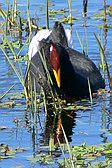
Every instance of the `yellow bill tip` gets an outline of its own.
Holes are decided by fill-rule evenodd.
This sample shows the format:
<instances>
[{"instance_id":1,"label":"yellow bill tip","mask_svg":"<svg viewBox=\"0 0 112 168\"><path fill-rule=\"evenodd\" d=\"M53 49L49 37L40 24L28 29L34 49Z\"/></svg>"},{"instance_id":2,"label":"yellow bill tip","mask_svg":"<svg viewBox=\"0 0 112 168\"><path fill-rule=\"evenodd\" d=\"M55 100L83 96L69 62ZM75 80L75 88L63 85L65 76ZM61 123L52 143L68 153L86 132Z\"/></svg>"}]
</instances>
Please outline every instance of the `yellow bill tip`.
<instances>
[{"instance_id":1,"label":"yellow bill tip","mask_svg":"<svg viewBox=\"0 0 112 168\"><path fill-rule=\"evenodd\" d=\"M59 67L58 71L55 71L53 68L54 75L58 86L60 89L61 84L60 75L60 69Z\"/></svg>"}]
</instances>

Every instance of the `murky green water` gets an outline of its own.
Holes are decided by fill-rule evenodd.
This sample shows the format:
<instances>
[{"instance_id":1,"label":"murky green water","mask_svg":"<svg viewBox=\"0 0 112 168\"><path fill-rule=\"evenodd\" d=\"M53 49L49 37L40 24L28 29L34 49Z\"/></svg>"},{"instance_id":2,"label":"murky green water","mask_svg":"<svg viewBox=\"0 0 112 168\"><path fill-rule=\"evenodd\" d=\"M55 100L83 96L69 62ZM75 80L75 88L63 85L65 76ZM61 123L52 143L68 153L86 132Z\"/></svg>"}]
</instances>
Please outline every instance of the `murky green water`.
<instances>
[{"instance_id":1,"label":"murky green water","mask_svg":"<svg viewBox=\"0 0 112 168\"><path fill-rule=\"evenodd\" d=\"M33 124L32 118L30 118L30 113L26 111L25 98L19 98L14 100L18 104L13 108L0 108L0 127L5 125L6 129L0 130L0 143L7 144L13 148L24 148L26 151L16 154L15 158L0 160L0 168L10 168L18 166L29 168L33 168L40 167L39 163L33 164L27 160L31 156L40 149L40 146L47 143L49 139L49 133L48 128L51 129L52 124L50 120L46 123L46 114L42 109L39 115L39 119L37 119L37 124L35 127ZM72 118L67 117L62 119L62 122L71 145L79 145L85 142L85 143L94 145L108 142L112 142L112 115L109 113L111 104L110 99L110 93L102 95L98 98L93 100L93 105L92 110L80 111L82 110L77 111L74 117ZM105 46L105 51L107 58L108 64L112 66L112 46L111 48L112 40L112 27L106 33L98 26L103 25L103 20L93 18L94 14L99 12L103 7L103 3L99 0L89 1L88 7L88 11L86 23L87 25L86 29L88 38L88 52L89 56L96 64L96 65L100 64L100 59L98 46L93 33L99 34L100 35ZM10 95L16 93L21 93L23 89L19 81L2 52L0 50L0 96L2 96L4 92L8 90L11 85L16 84L12 90L11 90L9 95L5 97L2 101L9 101ZM81 49L76 33L77 30L82 39L84 39L84 44L86 44L85 31L83 26L82 26L84 22L82 16L82 1L77 0L73 2L73 9L76 9L76 12L73 12L73 17L78 18L78 20L74 22L72 35L74 48L81 51ZM45 1L39 3L35 0L33 0L30 7L31 11L31 16L34 17L34 10L37 15L39 25L41 26L45 25ZM67 2L63 1L56 0L54 1L50 1L51 3L50 9L60 9L67 8ZM25 12L26 10L26 0L23 4L23 1L19 0L18 3L19 10L23 11L24 18L26 16ZM107 23L112 26L112 18L107 14ZM2 0L2 7L6 10L5 0ZM107 77L106 78L106 88L109 89ZM51 28L54 22L52 18L50 24ZM23 54L25 54L28 48L24 48ZM56 18L61 18L63 15L57 15ZM23 62L21 63L25 72L25 67ZM111 4L110 0L108 0L107 5ZM86 103L82 103L82 105L86 106L87 102ZM112 68L109 69L112 75ZM42 167L47 167L47 165L42 165ZM65 27L69 27L69 25L65 25ZM54 165L50 167L57 167Z\"/></svg>"}]
</instances>

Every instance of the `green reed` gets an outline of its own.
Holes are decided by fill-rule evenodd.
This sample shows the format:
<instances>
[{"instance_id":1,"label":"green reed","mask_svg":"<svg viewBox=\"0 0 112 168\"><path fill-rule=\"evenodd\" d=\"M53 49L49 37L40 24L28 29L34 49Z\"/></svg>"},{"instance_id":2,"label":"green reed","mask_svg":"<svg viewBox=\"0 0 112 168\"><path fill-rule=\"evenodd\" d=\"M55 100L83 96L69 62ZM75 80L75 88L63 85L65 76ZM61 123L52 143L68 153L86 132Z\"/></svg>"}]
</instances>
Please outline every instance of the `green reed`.
<instances>
[{"instance_id":1,"label":"green reed","mask_svg":"<svg viewBox=\"0 0 112 168\"><path fill-rule=\"evenodd\" d=\"M67 0L68 2L69 14L70 14L69 21L70 25L72 25L72 0Z\"/></svg>"},{"instance_id":2,"label":"green reed","mask_svg":"<svg viewBox=\"0 0 112 168\"><path fill-rule=\"evenodd\" d=\"M76 30L76 34L78 38L78 40L82 50L82 52L85 56L84 46L84 42L80 37L78 32Z\"/></svg>"},{"instance_id":3,"label":"green reed","mask_svg":"<svg viewBox=\"0 0 112 168\"><path fill-rule=\"evenodd\" d=\"M40 71L38 67L37 67L29 60L28 59L28 64L26 73L26 77L24 77L28 79L28 89L27 93L29 98L31 99L30 103L31 105L31 109L33 108L32 112L33 111L35 111L37 102L35 101L37 100L36 95L38 96L40 93L40 91L36 89L36 84L38 84L39 88L40 86L42 92L41 97L43 101L44 105L45 112L46 112L47 114L48 110L50 104L53 104L51 105L53 109L55 114L57 113L60 108L61 110L61 103L54 87L54 86L51 76L50 71L49 73L48 63L46 59L46 57L43 50L41 53L40 51L38 51L39 53L40 59L40 63L41 63L43 67L45 72L44 74ZM30 66L32 66L38 74L38 76L37 76L34 74L33 73L34 79L34 86L32 86L32 81L29 79L31 79L30 72ZM44 85L46 83L48 90L45 90ZM33 88L35 89L32 89Z\"/></svg>"},{"instance_id":4,"label":"green reed","mask_svg":"<svg viewBox=\"0 0 112 168\"><path fill-rule=\"evenodd\" d=\"M105 57L104 59L105 56L103 48L100 41L99 36L98 38L94 32L94 35L96 39L100 52L101 62L103 74L103 78L104 77L105 65Z\"/></svg>"},{"instance_id":5,"label":"green reed","mask_svg":"<svg viewBox=\"0 0 112 168\"><path fill-rule=\"evenodd\" d=\"M18 9L17 8L17 0L14 0L14 6L13 4L14 8L13 7L14 14L14 18L16 18Z\"/></svg>"},{"instance_id":6,"label":"green reed","mask_svg":"<svg viewBox=\"0 0 112 168\"><path fill-rule=\"evenodd\" d=\"M81 38L79 35L79 34L76 30L76 34L80 45L82 50L82 53L87 56L88 56L88 38L86 30L86 28L84 28L84 30L86 38L86 51L85 53L84 45L85 41L82 39Z\"/></svg>"},{"instance_id":7,"label":"green reed","mask_svg":"<svg viewBox=\"0 0 112 168\"><path fill-rule=\"evenodd\" d=\"M7 11L6 11L1 8L0 7L0 12L2 19L3 17L4 23L2 27L3 27L3 31L5 28L5 32L3 32L7 35L9 35L12 31L13 33L13 30L19 31L21 35L22 33L22 22L20 21L21 17L20 19L20 13L19 11L16 11L14 13L14 8L16 8L16 10L17 10L17 7L15 7L12 5L12 7L10 7L10 3L7 3ZM15 6L15 3L14 4ZM17 14L14 14L15 13Z\"/></svg>"},{"instance_id":8,"label":"green reed","mask_svg":"<svg viewBox=\"0 0 112 168\"><path fill-rule=\"evenodd\" d=\"M40 54L41 61L43 65L47 75L47 83L50 89L50 94L52 98L53 103L53 107L57 113L58 110L60 112L62 108L61 105L59 98L57 95L57 93L54 94L53 83L51 76L49 72L47 64L44 53ZM39 92L36 88L36 80L38 80L36 77L34 80L34 92L32 89L31 82L30 80L29 86L31 89L30 94L31 102L31 109L34 122L36 121L37 110L37 94L39 94ZM11 60L7 54L7 53L3 47L1 45L0 49L1 48L4 54L12 68L16 74L24 89L26 100L28 100L29 99L25 84L23 74L22 76L21 66L19 72L17 68L16 68ZM7 13L5 13L1 8L0 10L2 13L2 15L6 22L6 34L8 31L9 25L17 26L14 22L16 16L18 16L13 14L16 13L17 15L17 8L16 0L13 2L16 2L15 3L13 7L13 11L16 11L16 12L12 13L13 18L11 20L9 16L9 8ZM63 126L62 127L61 125L64 136L67 147L69 152L70 160L70 165L68 162L65 155L60 143L59 139L58 138L58 142L65 160L66 166L69 167L74 167L71 148L67 139ZM7 38L6 37L6 42L13 55L14 60L18 60L17 59L20 55L23 49L26 45L27 41L26 42L20 49L18 53L15 53L13 45L9 42ZM27 3L27 18L29 29L30 35L32 32L32 26L30 16L30 1L28 0ZM104 70L105 58L103 49L100 42L98 38L96 37L100 49L100 53L102 62L103 71ZM46 112L48 113L48 101L42 84L41 86L43 97L44 107ZM48 0L46 0L46 28L49 28L49 24L48 5ZM71 18L70 22L72 25L72 13L71 15L72 7L72 1L70 0L68 0L68 4L70 13L70 18ZM77 32L77 36L79 40L82 50L83 53L85 53L84 50L84 44L83 40L81 40ZM90 101L92 105L92 98L90 85L89 78L88 81L88 85L90 96ZM10 87L0 98L1 100L14 86L14 85ZM109 72L107 63L106 62L106 66L109 82L110 80L110 74ZM45 78L41 72L39 72L39 74L43 81L44 83L44 78ZM20 26L20 30L22 30L22 26L21 19L20 17ZM51 147L49 148L52 149L52 143L51 141L50 143ZM28 66L26 74L29 70L29 66ZM32 64L29 60L28 63L28 64ZM88 52L88 50L86 50L86 55ZM86 45L86 48L87 49L88 45ZM51 140L52 142L52 137L51 136Z\"/></svg>"},{"instance_id":9,"label":"green reed","mask_svg":"<svg viewBox=\"0 0 112 168\"><path fill-rule=\"evenodd\" d=\"M74 165L73 160L73 156L70 145L69 144L66 134L62 125L61 126L62 130L65 140L68 150L70 158L70 166L68 167L75 168Z\"/></svg>"},{"instance_id":10,"label":"green reed","mask_svg":"<svg viewBox=\"0 0 112 168\"><path fill-rule=\"evenodd\" d=\"M56 113L57 113L59 109L61 110L62 109L60 100L59 99L58 95L54 87L54 84L52 80L51 75L49 71L48 64L50 64L46 61L46 57L44 51L41 53L40 51L39 53L42 65L43 65L45 72L47 76L47 84L49 88L50 94L51 98L52 96L53 106ZM47 102L47 98L45 93L44 92L45 97L43 98L45 98L44 103ZM46 107L47 107L46 103L45 106Z\"/></svg>"},{"instance_id":11,"label":"green reed","mask_svg":"<svg viewBox=\"0 0 112 168\"><path fill-rule=\"evenodd\" d=\"M27 91L25 86L24 79L24 78L21 74L17 69L9 57L3 46L1 45L0 47L2 51L7 59L12 68L16 74L24 89L24 91L26 99L28 99ZM5 39L7 44L13 55L13 56L15 59L16 61L17 55L14 50L12 46L11 44L10 46L10 43L6 36L5 35Z\"/></svg>"},{"instance_id":12,"label":"green reed","mask_svg":"<svg viewBox=\"0 0 112 168\"><path fill-rule=\"evenodd\" d=\"M64 157L64 162L67 168L71 167L70 166L70 165L67 160L66 156L65 156L63 148L62 149L61 144L58 137L57 136L58 143L60 147L62 153L63 159Z\"/></svg>"},{"instance_id":13,"label":"green reed","mask_svg":"<svg viewBox=\"0 0 112 168\"><path fill-rule=\"evenodd\" d=\"M46 29L49 29L49 5L48 0L46 0Z\"/></svg>"},{"instance_id":14,"label":"green reed","mask_svg":"<svg viewBox=\"0 0 112 168\"><path fill-rule=\"evenodd\" d=\"M86 42L86 56L88 56L88 37L86 29L86 27L84 27L85 36Z\"/></svg>"},{"instance_id":15,"label":"green reed","mask_svg":"<svg viewBox=\"0 0 112 168\"><path fill-rule=\"evenodd\" d=\"M84 28L86 39L86 52L85 54L84 45L84 41L82 40L81 39L78 32L76 30L76 34L78 38L82 51L82 53L86 56L88 56L88 39L87 34L85 26ZM86 80L88 80L88 84L89 94L91 106L92 106L93 101L92 96L92 94L90 82L89 78Z\"/></svg>"},{"instance_id":16,"label":"green reed","mask_svg":"<svg viewBox=\"0 0 112 168\"><path fill-rule=\"evenodd\" d=\"M17 0L15 0L13 1L12 12L12 21L13 23L17 15Z\"/></svg>"},{"instance_id":17,"label":"green reed","mask_svg":"<svg viewBox=\"0 0 112 168\"><path fill-rule=\"evenodd\" d=\"M112 80L110 74L108 65L104 51L102 45L100 41L100 38L96 36L95 32L94 35L96 39L100 52L101 62L103 74L103 78L104 76L105 69L106 69L109 83L110 87L112 86Z\"/></svg>"},{"instance_id":18,"label":"green reed","mask_svg":"<svg viewBox=\"0 0 112 168\"><path fill-rule=\"evenodd\" d=\"M27 0L27 18L29 29L29 33L31 36L32 32L32 26L30 16L30 0Z\"/></svg>"},{"instance_id":19,"label":"green reed","mask_svg":"<svg viewBox=\"0 0 112 168\"><path fill-rule=\"evenodd\" d=\"M6 96L15 85L14 83L4 94L0 97L0 101Z\"/></svg>"}]
</instances>

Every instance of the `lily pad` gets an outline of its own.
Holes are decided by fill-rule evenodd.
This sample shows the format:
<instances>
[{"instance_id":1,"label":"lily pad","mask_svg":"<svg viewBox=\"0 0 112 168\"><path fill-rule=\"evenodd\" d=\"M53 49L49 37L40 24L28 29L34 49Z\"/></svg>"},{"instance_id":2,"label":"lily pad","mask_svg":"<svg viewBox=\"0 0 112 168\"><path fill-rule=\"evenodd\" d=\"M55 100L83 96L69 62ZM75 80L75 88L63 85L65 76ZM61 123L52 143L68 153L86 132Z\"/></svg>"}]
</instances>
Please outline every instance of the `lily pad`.
<instances>
[{"instance_id":1,"label":"lily pad","mask_svg":"<svg viewBox=\"0 0 112 168\"><path fill-rule=\"evenodd\" d=\"M33 163L39 162L45 164L54 164L54 163L53 159L51 155L39 154L38 154L34 157L26 159L30 161Z\"/></svg>"},{"instance_id":2,"label":"lily pad","mask_svg":"<svg viewBox=\"0 0 112 168\"><path fill-rule=\"evenodd\" d=\"M5 144L0 144L0 160L7 159L15 157L16 153L19 152L23 152L26 151L22 148L20 148L14 149Z\"/></svg>"},{"instance_id":3,"label":"lily pad","mask_svg":"<svg viewBox=\"0 0 112 168\"><path fill-rule=\"evenodd\" d=\"M3 108L14 108L15 104L16 105L14 101L12 102L0 102L0 107Z\"/></svg>"}]
</instances>

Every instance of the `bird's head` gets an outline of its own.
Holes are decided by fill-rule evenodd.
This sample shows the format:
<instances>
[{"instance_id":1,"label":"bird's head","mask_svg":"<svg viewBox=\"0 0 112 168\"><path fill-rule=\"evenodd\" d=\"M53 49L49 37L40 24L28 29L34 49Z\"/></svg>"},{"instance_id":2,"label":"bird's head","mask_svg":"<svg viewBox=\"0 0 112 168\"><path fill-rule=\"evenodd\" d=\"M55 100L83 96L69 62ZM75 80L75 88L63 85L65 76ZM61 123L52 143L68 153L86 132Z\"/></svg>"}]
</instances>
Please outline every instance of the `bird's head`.
<instances>
[{"instance_id":1,"label":"bird's head","mask_svg":"<svg viewBox=\"0 0 112 168\"><path fill-rule=\"evenodd\" d=\"M60 66L61 68L60 63L60 56L58 52L55 44L53 43L51 43L50 52L50 63L55 77L57 84L57 85L60 89L61 84L60 73Z\"/></svg>"},{"instance_id":2,"label":"bird's head","mask_svg":"<svg viewBox=\"0 0 112 168\"><path fill-rule=\"evenodd\" d=\"M62 46L67 47L68 47L68 42L67 38L63 25L59 22L55 22L54 26L51 33L49 37L54 43L60 43Z\"/></svg>"}]
</instances>

